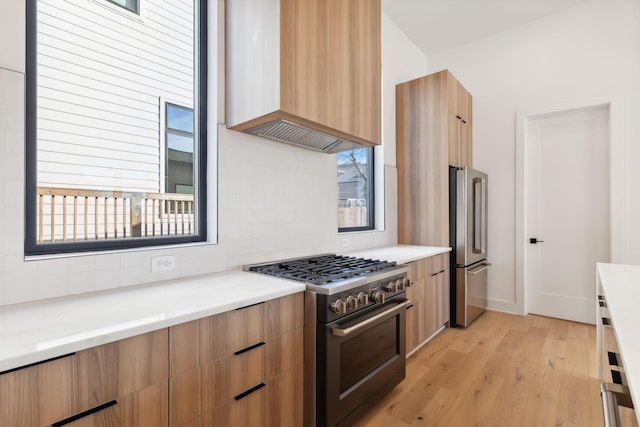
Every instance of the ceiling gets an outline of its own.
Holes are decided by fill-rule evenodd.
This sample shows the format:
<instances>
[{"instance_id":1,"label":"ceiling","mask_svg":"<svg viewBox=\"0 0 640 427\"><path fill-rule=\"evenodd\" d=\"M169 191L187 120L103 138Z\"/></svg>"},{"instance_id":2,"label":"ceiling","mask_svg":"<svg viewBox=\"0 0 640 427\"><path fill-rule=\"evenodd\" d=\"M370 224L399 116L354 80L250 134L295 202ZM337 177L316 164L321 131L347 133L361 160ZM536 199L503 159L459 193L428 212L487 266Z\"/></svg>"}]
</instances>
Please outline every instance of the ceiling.
<instances>
[{"instance_id":1,"label":"ceiling","mask_svg":"<svg viewBox=\"0 0 640 427\"><path fill-rule=\"evenodd\" d=\"M382 10L427 56L437 54L447 50L499 32L514 28L539 18L576 6L590 0L382 0Z\"/></svg>"}]
</instances>

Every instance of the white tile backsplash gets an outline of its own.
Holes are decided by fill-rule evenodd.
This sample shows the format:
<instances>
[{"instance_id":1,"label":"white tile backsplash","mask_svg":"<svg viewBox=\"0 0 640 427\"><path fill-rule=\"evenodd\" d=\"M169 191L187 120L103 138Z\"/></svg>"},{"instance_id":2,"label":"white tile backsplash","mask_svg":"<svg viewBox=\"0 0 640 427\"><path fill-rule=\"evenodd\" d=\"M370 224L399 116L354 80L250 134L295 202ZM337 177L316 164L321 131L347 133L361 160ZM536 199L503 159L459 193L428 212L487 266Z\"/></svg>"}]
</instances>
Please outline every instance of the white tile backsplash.
<instances>
[{"instance_id":1,"label":"white tile backsplash","mask_svg":"<svg viewBox=\"0 0 640 427\"><path fill-rule=\"evenodd\" d=\"M24 270L15 275L10 275L4 282L4 304L8 305L22 303L38 299L38 289L37 274L33 274L30 270ZM14 274L16 274L16 270L14 270Z\"/></svg>"},{"instance_id":2,"label":"white tile backsplash","mask_svg":"<svg viewBox=\"0 0 640 427\"><path fill-rule=\"evenodd\" d=\"M108 270L96 270L95 275L95 290L100 291L117 288L121 286L120 272L120 268L113 268Z\"/></svg>"},{"instance_id":3,"label":"white tile backsplash","mask_svg":"<svg viewBox=\"0 0 640 427\"><path fill-rule=\"evenodd\" d=\"M134 265L125 267L121 267L120 272L120 278L122 287L130 286L142 283L142 264L138 265Z\"/></svg>"},{"instance_id":4,"label":"white tile backsplash","mask_svg":"<svg viewBox=\"0 0 640 427\"><path fill-rule=\"evenodd\" d=\"M83 293L92 292L96 290L96 276L94 270L87 270L83 271L74 271L69 273L69 294L71 295Z\"/></svg>"},{"instance_id":5,"label":"white tile backsplash","mask_svg":"<svg viewBox=\"0 0 640 427\"><path fill-rule=\"evenodd\" d=\"M38 279L38 299L45 299L58 297L62 295L66 295L70 294L69 282L70 278L69 273L66 272L62 274L50 274L40 275Z\"/></svg>"},{"instance_id":6,"label":"white tile backsplash","mask_svg":"<svg viewBox=\"0 0 640 427\"><path fill-rule=\"evenodd\" d=\"M24 219L24 0L5 0L0 19L0 305L128 286L236 268L253 263L341 250L337 231L336 208L337 191L335 155L328 155L228 130L222 124L218 128L218 244L209 244L96 255L89 254L57 259L24 261L23 251ZM394 206L385 203L387 231L350 234L351 249L395 243L397 227ZM151 256L175 255L177 268L171 272L151 273ZM394 57L394 61L383 61L386 75L397 75L388 71L390 67L401 68L405 65ZM384 117L384 128L391 129L395 122L395 114ZM395 183L386 181L386 198L396 193ZM406 45L399 32L387 33L387 37ZM385 78L385 85L394 86L396 82ZM419 54L415 47L410 47L411 55ZM385 147L385 153L390 150L394 153L394 147Z\"/></svg>"}]
</instances>

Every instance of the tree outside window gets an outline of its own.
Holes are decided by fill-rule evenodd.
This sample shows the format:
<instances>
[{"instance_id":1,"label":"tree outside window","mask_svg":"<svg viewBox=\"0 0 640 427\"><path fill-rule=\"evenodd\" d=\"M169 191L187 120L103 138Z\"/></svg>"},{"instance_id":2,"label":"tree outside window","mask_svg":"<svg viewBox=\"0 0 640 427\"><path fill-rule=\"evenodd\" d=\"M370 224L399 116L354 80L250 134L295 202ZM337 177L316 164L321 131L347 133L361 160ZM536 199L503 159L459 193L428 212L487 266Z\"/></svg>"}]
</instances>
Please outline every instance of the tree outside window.
<instances>
[{"instance_id":1,"label":"tree outside window","mask_svg":"<svg viewBox=\"0 0 640 427\"><path fill-rule=\"evenodd\" d=\"M338 225L339 231L354 231L372 229L374 225L373 216L373 148L362 148L338 153L337 157L338 203Z\"/></svg>"}]
</instances>

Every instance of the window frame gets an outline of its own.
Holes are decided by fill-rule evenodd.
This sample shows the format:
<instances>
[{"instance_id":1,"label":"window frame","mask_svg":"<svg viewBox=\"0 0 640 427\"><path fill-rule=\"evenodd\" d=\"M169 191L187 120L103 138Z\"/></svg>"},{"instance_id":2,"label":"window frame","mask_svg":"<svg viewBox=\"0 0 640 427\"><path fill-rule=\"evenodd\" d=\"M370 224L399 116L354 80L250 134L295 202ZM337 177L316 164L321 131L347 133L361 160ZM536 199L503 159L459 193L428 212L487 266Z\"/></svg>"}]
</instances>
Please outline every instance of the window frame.
<instances>
[{"instance_id":1,"label":"window frame","mask_svg":"<svg viewBox=\"0 0 640 427\"><path fill-rule=\"evenodd\" d=\"M207 96L209 84L208 79L208 15L207 0L194 0L196 33L194 74L196 84L194 88L195 119L194 132L198 152L197 169L194 173L194 182L196 186L194 201L196 216L196 233L188 235L78 241L57 243L53 242L38 242L37 217L37 190L38 184L37 161L38 142L37 125L37 20L38 0L27 0L26 4L25 91L25 211L24 252L26 256L58 255L146 248L173 245L207 242L207 144Z\"/></svg>"},{"instance_id":2,"label":"window frame","mask_svg":"<svg viewBox=\"0 0 640 427\"><path fill-rule=\"evenodd\" d=\"M160 121L160 124L163 130L161 138L161 143L162 155L161 160L162 182L159 184L164 193L168 193L183 194L171 191L168 186L169 180L169 146L168 135L170 134L178 136L193 138L195 142L195 133L196 129L194 128L193 132L184 131L179 129L171 128L169 125L169 106L173 107L177 109L188 110L193 113L193 109L183 106L178 103L165 100L161 101L163 116Z\"/></svg>"},{"instance_id":3,"label":"window frame","mask_svg":"<svg viewBox=\"0 0 640 427\"><path fill-rule=\"evenodd\" d=\"M106 0L110 3L121 8L137 15L140 15L140 4L141 0L136 0L136 9L131 9L124 5L120 4L114 0Z\"/></svg>"},{"instance_id":4,"label":"window frame","mask_svg":"<svg viewBox=\"0 0 640 427\"><path fill-rule=\"evenodd\" d=\"M367 164L366 173L370 184L367 188L367 203L368 209L367 216L369 225L365 226L345 227L338 227L338 233L343 233L375 230L375 175L374 159L375 155L374 147L362 147L367 149Z\"/></svg>"}]
</instances>

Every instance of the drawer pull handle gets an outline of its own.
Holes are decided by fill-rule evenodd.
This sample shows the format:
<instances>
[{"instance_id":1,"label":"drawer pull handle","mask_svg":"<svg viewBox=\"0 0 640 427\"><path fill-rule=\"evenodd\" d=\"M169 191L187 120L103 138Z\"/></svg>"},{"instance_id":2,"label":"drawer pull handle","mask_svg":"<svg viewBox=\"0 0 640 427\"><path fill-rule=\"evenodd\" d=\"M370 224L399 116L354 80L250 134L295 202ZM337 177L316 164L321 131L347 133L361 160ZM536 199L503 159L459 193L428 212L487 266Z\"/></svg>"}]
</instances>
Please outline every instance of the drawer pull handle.
<instances>
[{"instance_id":1,"label":"drawer pull handle","mask_svg":"<svg viewBox=\"0 0 640 427\"><path fill-rule=\"evenodd\" d=\"M64 425L69 424L82 418L86 417L95 413L101 411L117 404L118 403L115 399L111 401L103 404L73 416L67 418L58 422L52 424L52 427L60 427Z\"/></svg>"},{"instance_id":2,"label":"drawer pull handle","mask_svg":"<svg viewBox=\"0 0 640 427\"><path fill-rule=\"evenodd\" d=\"M413 305L415 304L410 304L405 307L408 309L409 309L415 306Z\"/></svg>"},{"instance_id":3,"label":"drawer pull handle","mask_svg":"<svg viewBox=\"0 0 640 427\"><path fill-rule=\"evenodd\" d=\"M42 361L37 362L26 365L0 372L0 376L24 369L30 368L38 365L47 363L55 361L61 359L73 356L76 353L69 353L71 354L67 354Z\"/></svg>"},{"instance_id":4,"label":"drawer pull handle","mask_svg":"<svg viewBox=\"0 0 640 427\"><path fill-rule=\"evenodd\" d=\"M616 354L612 352L607 352L608 354L609 365L614 366L619 366L619 365Z\"/></svg>"},{"instance_id":5,"label":"drawer pull handle","mask_svg":"<svg viewBox=\"0 0 640 427\"><path fill-rule=\"evenodd\" d=\"M431 274L432 277L440 274L445 272L447 270L441 270L435 273Z\"/></svg>"},{"instance_id":6,"label":"drawer pull handle","mask_svg":"<svg viewBox=\"0 0 640 427\"><path fill-rule=\"evenodd\" d=\"M236 355L236 356L247 352L259 347L265 345L265 342L260 342L258 343L253 345L237 351L233 353Z\"/></svg>"},{"instance_id":7,"label":"drawer pull handle","mask_svg":"<svg viewBox=\"0 0 640 427\"><path fill-rule=\"evenodd\" d=\"M258 390L266 386L265 385L263 382L252 388L234 397L234 398L236 401L240 400Z\"/></svg>"},{"instance_id":8,"label":"drawer pull handle","mask_svg":"<svg viewBox=\"0 0 640 427\"><path fill-rule=\"evenodd\" d=\"M240 307L235 309L235 311L238 311L255 306L262 304L265 304L265 302L257 302L259 303L251 304L246 306Z\"/></svg>"}]
</instances>

